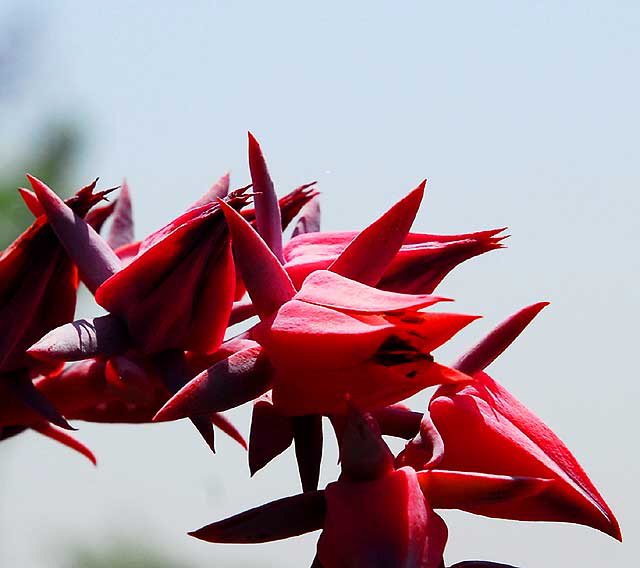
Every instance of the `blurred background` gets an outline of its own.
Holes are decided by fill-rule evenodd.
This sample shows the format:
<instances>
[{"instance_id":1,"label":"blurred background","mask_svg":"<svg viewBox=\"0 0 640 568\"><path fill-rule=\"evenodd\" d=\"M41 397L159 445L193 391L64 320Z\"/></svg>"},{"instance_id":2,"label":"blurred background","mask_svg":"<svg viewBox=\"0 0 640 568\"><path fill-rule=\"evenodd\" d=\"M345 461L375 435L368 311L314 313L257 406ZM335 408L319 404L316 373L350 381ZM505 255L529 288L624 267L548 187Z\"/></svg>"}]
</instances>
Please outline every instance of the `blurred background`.
<instances>
[{"instance_id":1,"label":"blurred background","mask_svg":"<svg viewBox=\"0 0 640 568\"><path fill-rule=\"evenodd\" d=\"M289 2L193 1L182 7L170 2L95 2L4 0L0 4L0 243L4 246L30 222L15 192L29 170L64 195L100 175L102 187L118 185L126 175L133 194L137 235L141 237L171 219L229 169L235 187L248 183L246 132L249 128L261 141L280 194L310 180L319 180L325 230L362 228L426 176L429 180L427 197L415 226L418 231L450 233L509 226L508 248L468 262L444 281L438 292L456 299L458 310L485 316L437 353L445 363L518 307L543 299L553 302L520 340L491 367L492 374L541 417L566 441L618 516L625 539L624 545L583 526L498 521L450 511L444 514L450 528L447 562L480 557L525 567L630 566L639 555L638 367L629 358L637 349L640 299L638 254L640 91L638 74L640 5L632 1L442 2L418 1ZM30 432L0 444L0 566L35 568L301 567L311 564L317 534L260 546L218 546L194 540L185 531L298 490L291 451L250 480L244 450L220 434L215 457L186 423L129 426L76 423L78 435L98 455L98 469L79 456ZM328 431L322 483L336 479L336 452ZM248 434L248 408L231 413L240 430ZM87 295L78 309L85 315L97 312ZM413 402L424 408L427 393Z\"/></svg>"}]
</instances>

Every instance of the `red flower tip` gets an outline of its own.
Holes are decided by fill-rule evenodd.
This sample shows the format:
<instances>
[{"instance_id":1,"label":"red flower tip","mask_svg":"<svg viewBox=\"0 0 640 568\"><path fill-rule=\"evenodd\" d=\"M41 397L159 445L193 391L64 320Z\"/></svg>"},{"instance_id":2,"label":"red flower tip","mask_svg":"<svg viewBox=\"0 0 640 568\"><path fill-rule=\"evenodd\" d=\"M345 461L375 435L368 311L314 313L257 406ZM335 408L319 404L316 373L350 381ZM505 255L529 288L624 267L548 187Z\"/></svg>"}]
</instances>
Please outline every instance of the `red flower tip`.
<instances>
[{"instance_id":1,"label":"red flower tip","mask_svg":"<svg viewBox=\"0 0 640 568\"><path fill-rule=\"evenodd\" d=\"M41 422L43 423L36 423L31 425L31 428L43 435L52 439L64 445L86 457L95 466L97 466L97 461L93 452L83 444L63 431L48 423Z\"/></svg>"},{"instance_id":2,"label":"red flower tip","mask_svg":"<svg viewBox=\"0 0 640 568\"><path fill-rule=\"evenodd\" d=\"M19 188L18 191L24 202L27 207L34 217L38 217L44 214L44 211L38 200L37 196L31 191L25 188Z\"/></svg>"},{"instance_id":3,"label":"red flower tip","mask_svg":"<svg viewBox=\"0 0 640 568\"><path fill-rule=\"evenodd\" d=\"M539 302L521 309L500 324L458 360L453 367L467 374L471 375L483 370L490 364L513 342L543 308L547 306L550 302Z\"/></svg>"},{"instance_id":4,"label":"red flower tip","mask_svg":"<svg viewBox=\"0 0 640 568\"><path fill-rule=\"evenodd\" d=\"M112 249L116 249L134 242L134 233L132 205L129 187L125 178L122 184L118 198L113 213L112 222L107 240Z\"/></svg>"},{"instance_id":5,"label":"red flower tip","mask_svg":"<svg viewBox=\"0 0 640 568\"><path fill-rule=\"evenodd\" d=\"M253 186L255 194L256 222L258 232L268 246L281 263L283 262L282 230L281 215L277 197L274 188L262 151L258 142L252 134L248 131L248 142L249 164Z\"/></svg>"},{"instance_id":6,"label":"red flower tip","mask_svg":"<svg viewBox=\"0 0 640 568\"><path fill-rule=\"evenodd\" d=\"M274 406L269 393L266 393L255 401L252 414L249 447L249 468L252 476L289 447L293 441L293 426L291 418L280 413Z\"/></svg>"},{"instance_id":7,"label":"red flower tip","mask_svg":"<svg viewBox=\"0 0 640 568\"><path fill-rule=\"evenodd\" d=\"M381 217L365 229L354 239L331 265L328 270L357 281L372 286L377 284L387 267L399 250L408 234L422 200L426 183L426 180L397 203ZM375 255L370 254L375 250Z\"/></svg>"}]
</instances>

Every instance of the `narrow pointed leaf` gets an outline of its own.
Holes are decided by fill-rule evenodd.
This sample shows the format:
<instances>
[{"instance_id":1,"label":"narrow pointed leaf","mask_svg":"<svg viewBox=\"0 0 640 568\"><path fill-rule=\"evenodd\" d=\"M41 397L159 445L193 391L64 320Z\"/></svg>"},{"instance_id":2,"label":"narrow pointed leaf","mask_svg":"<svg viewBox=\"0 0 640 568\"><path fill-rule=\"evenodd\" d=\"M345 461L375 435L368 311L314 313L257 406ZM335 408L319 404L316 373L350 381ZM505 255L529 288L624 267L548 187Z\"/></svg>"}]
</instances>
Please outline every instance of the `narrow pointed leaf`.
<instances>
[{"instance_id":1,"label":"narrow pointed leaf","mask_svg":"<svg viewBox=\"0 0 640 568\"><path fill-rule=\"evenodd\" d=\"M483 370L489 365L512 343L543 308L549 304L548 302L540 302L521 309L500 324L484 338L458 360L453 367L465 373L470 375Z\"/></svg>"},{"instance_id":2,"label":"narrow pointed leaf","mask_svg":"<svg viewBox=\"0 0 640 568\"><path fill-rule=\"evenodd\" d=\"M259 144L253 135L249 131L248 136L249 163L253 187L255 194L256 223L258 232L280 262L284 263L282 240L281 217L278 201L271 178L269 174L263 154Z\"/></svg>"},{"instance_id":3,"label":"narrow pointed leaf","mask_svg":"<svg viewBox=\"0 0 640 568\"><path fill-rule=\"evenodd\" d=\"M293 429L292 418L281 414L274 406L269 393L267 393L254 402L251 424L249 447L249 468L252 476L289 447L293 441Z\"/></svg>"},{"instance_id":4,"label":"narrow pointed leaf","mask_svg":"<svg viewBox=\"0 0 640 568\"><path fill-rule=\"evenodd\" d=\"M329 270L371 286L375 286L383 275L387 267L402 245L414 220L423 197L426 181L423 181L420 185L359 234L330 266Z\"/></svg>"},{"instance_id":5,"label":"narrow pointed leaf","mask_svg":"<svg viewBox=\"0 0 640 568\"><path fill-rule=\"evenodd\" d=\"M93 293L106 280L121 268L121 262L109 246L87 222L73 212L54 192L38 179L29 175L27 176L50 223L65 248L78 267L82 280Z\"/></svg>"},{"instance_id":6,"label":"narrow pointed leaf","mask_svg":"<svg viewBox=\"0 0 640 568\"><path fill-rule=\"evenodd\" d=\"M188 534L196 538L210 542L247 544L248 543L261 543L288 538L321 529L323 525L326 508L323 491L312 491L280 499L206 526Z\"/></svg>"},{"instance_id":7,"label":"narrow pointed leaf","mask_svg":"<svg viewBox=\"0 0 640 568\"><path fill-rule=\"evenodd\" d=\"M301 484L304 492L316 490L318 485L323 446L322 415L307 415L294 417L292 419L295 450Z\"/></svg>"},{"instance_id":8,"label":"narrow pointed leaf","mask_svg":"<svg viewBox=\"0 0 640 568\"><path fill-rule=\"evenodd\" d=\"M263 320L268 319L283 304L294 296L295 290L286 272L277 258L251 226L233 209L223 201L219 201L220 206L226 218L231 233L235 263L242 276L248 292L259 315Z\"/></svg>"},{"instance_id":9,"label":"narrow pointed leaf","mask_svg":"<svg viewBox=\"0 0 640 568\"><path fill-rule=\"evenodd\" d=\"M29 378L21 373L10 384L12 388L17 394L23 403L39 414L51 423L68 430L76 430L66 420L47 398L37 389Z\"/></svg>"},{"instance_id":10,"label":"narrow pointed leaf","mask_svg":"<svg viewBox=\"0 0 640 568\"><path fill-rule=\"evenodd\" d=\"M89 459L94 466L98 464L95 456L90 449L80 442L66 433L66 432L55 427L49 423L42 422L31 425L31 428L39 433L64 445L79 453Z\"/></svg>"},{"instance_id":11,"label":"narrow pointed leaf","mask_svg":"<svg viewBox=\"0 0 640 568\"><path fill-rule=\"evenodd\" d=\"M226 416L221 413L212 413L210 417L213 424L238 443L246 450L247 448L247 443L242 435Z\"/></svg>"},{"instance_id":12,"label":"narrow pointed leaf","mask_svg":"<svg viewBox=\"0 0 640 568\"><path fill-rule=\"evenodd\" d=\"M273 370L261 347L252 347L239 352L216 364L193 379L176 393L156 414L154 421L176 420L188 416L205 415L230 409L257 398L269 389L273 376Z\"/></svg>"},{"instance_id":13,"label":"narrow pointed leaf","mask_svg":"<svg viewBox=\"0 0 640 568\"><path fill-rule=\"evenodd\" d=\"M98 356L111 356L125 352L130 346L130 340L127 333L126 325L118 316L108 315L88 320L79 320L61 326L51 331L26 351L32 356L43 361L76 361Z\"/></svg>"}]
</instances>

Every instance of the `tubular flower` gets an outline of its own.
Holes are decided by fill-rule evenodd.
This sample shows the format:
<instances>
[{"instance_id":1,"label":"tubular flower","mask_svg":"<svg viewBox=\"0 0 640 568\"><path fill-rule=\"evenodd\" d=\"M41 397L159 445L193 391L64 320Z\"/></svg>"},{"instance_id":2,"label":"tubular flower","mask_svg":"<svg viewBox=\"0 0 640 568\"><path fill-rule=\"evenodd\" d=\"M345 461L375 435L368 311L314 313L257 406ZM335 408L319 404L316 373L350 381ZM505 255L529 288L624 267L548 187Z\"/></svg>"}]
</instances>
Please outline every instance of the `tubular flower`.
<instances>
[{"instance_id":1,"label":"tubular flower","mask_svg":"<svg viewBox=\"0 0 640 568\"><path fill-rule=\"evenodd\" d=\"M440 387L433 396L422 422L431 425L431 435L424 435L423 424L418 435L399 457L399 462L419 467L433 455L434 439L441 448L436 462L438 467L491 474L542 477L551 480L544 490L517 503L477 503L465 509L471 512L488 516L520 520L562 521L587 525L603 531L617 539L621 538L619 526L613 514L578 462L565 445L546 425L503 387L483 371L517 336L547 303L538 303L521 310L501 324L456 363L455 367L473 376L473 380L465 385Z\"/></svg>"}]
</instances>

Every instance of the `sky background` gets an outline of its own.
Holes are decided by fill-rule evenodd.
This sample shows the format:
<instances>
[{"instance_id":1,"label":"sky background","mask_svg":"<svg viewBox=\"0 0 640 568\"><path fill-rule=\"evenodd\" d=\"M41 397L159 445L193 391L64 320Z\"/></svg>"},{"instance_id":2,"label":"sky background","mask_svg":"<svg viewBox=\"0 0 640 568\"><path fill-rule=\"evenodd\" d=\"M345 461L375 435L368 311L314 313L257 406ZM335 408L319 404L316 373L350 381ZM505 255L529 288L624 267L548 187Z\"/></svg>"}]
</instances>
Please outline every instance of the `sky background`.
<instances>
[{"instance_id":1,"label":"sky background","mask_svg":"<svg viewBox=\"0 0 640 568\"><path fill-rule=\"evenodd\" d=\"M4 166L37 142L38 126L47 120L73 121L81 130L86 143L71 177L74 188L99 175L104 186L118 185L126 175L133 193L138 237L169 221L228 169L236 186L247 184L246 130L259 137L280 193L316 178L321 189L324 230L362 228L427 176L428 193L414 228L418 231L452 233L509 226L509 248L469 261L446 280L437 291L455 299L458 311L484 315L436 355L447 363L503 318L524 305L545 299L553 303L489 371L564 438L618 516L626 542L621 544L587 527L492 520L457 512L444 513L451 529L446 561L481 558L527 567L594 567L631 565L640 555L638 416L638 317L640 313L638 231L640 175L639 3L631 1L411 2L289 2L193 1L179 7L175 2L48 2L5 0L0 4L0 28L29 74L0 101L0 165ZM81 457L31 433L0 444L0 565L39 568L62 566L65 546L103 547L118 537L168 551L178 566L299 567L311 564L317 535L261 546L216 546L188 538L185 531L298 490L290 451L250 481L244 451L221 435L213 457L187 423L146 426L98 426L78 422L79 436L99 456L97 470ZM328 442L322 482L335 479L335 448ZM248 433L248 409L232 412L241 430ZM87 298L81 310L96 313ZM424 408L426 394L414 402Z\"/></svg>"}]
</instances>

